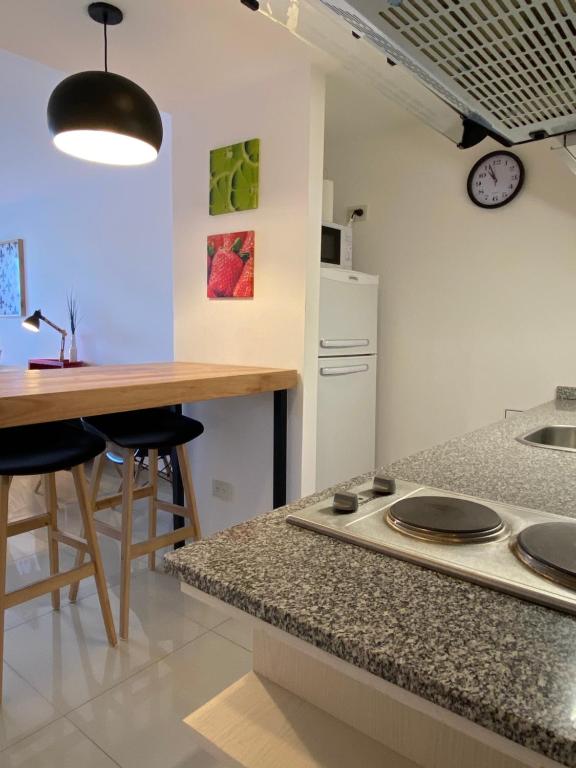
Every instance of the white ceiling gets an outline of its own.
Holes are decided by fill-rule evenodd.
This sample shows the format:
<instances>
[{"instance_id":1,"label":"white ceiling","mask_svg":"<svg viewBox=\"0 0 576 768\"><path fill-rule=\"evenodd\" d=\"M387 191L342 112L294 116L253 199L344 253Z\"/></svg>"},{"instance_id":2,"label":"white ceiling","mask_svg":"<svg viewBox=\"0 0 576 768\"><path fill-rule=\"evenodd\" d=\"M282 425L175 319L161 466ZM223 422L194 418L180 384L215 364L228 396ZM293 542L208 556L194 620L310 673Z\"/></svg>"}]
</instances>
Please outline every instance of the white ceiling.
<instances>
[{"instance_id":1,"label":"white ceiling","mask_svg":"<svg viewBox=\"0 0 576 768\"><path fill-rule=\"evenodd\" d=\"M326 131L328 140L357 138L389 129L412 117L369 86L360 84L353 74L338 69L334 61L304 44L282 27L258 13L251 12L237 0L116 0L126 16L122 25L109 29L109 68L133 79L148 91L165 112L196 108L194 101L207 95L233 88L236 82L247 82L312 61L330 71L327 82ZM91 20L86 11L89 0L0 0L0 48L67 73L102 68L103 56L102 28ZM20 83L8 83L15 76L9 57L0 57L0 81L5 92L27 89L26 79L35 76L30 68L18 67ZM36 125L32 114L19 131L45 131L45 124ZM46 71L44 88L47 97L60 76ZM0 154L7 163L10 148L0 141ZM10 126L4 126L3 135L8 135Z\"/></svg>"},{"instance_id":2,"label":"white ceiling","mask_svg":"<svg viewBox=\"0 0 576 768\"><path fill-rule=\"evenodd\" d=\"M313 55L310 49L279 26L241 5L240 0L117 0L125 15L124 23L109 30L109 63L110 69L133 79L149 91L162 109L169 111L180 105L186 94L213 90L220 82L230 88L240 80L245 81L292 67L300 61L309 60ZM103 57L102 28L90 19L86 11L88 0L0 0L0 48L43 63L68 73L102 67Z\"/></svg>"}]
</instances>

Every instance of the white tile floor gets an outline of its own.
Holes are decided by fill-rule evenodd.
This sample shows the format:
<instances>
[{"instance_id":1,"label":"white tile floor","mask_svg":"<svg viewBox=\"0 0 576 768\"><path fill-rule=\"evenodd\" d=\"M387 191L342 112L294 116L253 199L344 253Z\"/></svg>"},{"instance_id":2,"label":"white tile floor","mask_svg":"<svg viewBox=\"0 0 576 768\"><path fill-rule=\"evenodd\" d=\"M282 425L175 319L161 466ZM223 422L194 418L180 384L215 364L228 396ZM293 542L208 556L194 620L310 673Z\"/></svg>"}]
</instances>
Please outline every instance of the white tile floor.
<instances>
[{"instance_id":1,"label":"white tile floor","mask_svg":"<svg viewBox=\"0 0 576 768\"><path fill-rule=\"evenodd\" d=\"M251 636L248 627L182 594L177 581L161 572L161 552L157 572L148 571L145 557L133 563L130 640L113 649L108 647L92 578L81 583L78 603L70 604L63 589L61 611L52 612L49 595L7 611L4 656L4 700L0 713L0 768L158 768L214 768L220 764L199 747L191 730L182 721L185 716L251 669ZM34 532L10 539L7 575L9 590L48 574L48 556L45 532ZM34 493L34 479L17 477L12 485L10 517L15 518L43 509L43 497ZM118 614L119 543L100 536L101 545L115 620ZM79 520L69 473L58 474L61 527L77 532ZM147 526L146 502L138 502L134 539L142 538ZM61 567L71 566L75 553L61 546ZM116 490L117 478L111 474L107 476L108 490ZM118 526L119 512L109 511L108 520ZM167 531L171 525L170 516L160 517Z\"/></svg>"}]
</instances>

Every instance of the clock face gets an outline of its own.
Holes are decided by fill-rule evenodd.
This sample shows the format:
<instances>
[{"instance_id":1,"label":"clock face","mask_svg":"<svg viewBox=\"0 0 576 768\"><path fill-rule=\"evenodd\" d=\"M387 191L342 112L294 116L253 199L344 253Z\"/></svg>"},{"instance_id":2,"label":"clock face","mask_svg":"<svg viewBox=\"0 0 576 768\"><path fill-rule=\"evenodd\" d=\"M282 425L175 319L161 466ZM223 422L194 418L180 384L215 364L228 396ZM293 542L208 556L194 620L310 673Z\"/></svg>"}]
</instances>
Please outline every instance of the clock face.
<instances>
[{"instance_id":1,"label":"clock face","mask_svg":"<svg viewBox=\"0 0 576 768\"><path fill-rule=\"evenodd\" d=\"M467 185L468 193L473 202L477 205L484 208L497 208L509 203L519 192L524 182L524 168L520 159L510 152L496 151L481 158L474 166L470 172Z\"/></svg>"}]
</instances>

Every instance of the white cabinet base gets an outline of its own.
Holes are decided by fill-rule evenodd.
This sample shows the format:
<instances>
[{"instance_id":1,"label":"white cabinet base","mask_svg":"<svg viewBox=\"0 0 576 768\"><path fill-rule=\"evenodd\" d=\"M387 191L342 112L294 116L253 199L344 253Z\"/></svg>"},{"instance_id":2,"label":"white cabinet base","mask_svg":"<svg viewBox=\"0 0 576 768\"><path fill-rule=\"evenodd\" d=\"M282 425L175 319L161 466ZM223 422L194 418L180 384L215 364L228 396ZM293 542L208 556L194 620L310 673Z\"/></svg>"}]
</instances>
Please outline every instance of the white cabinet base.
<instances>
[{"instance_id":1,"label":"white cabinet base","mask_svg":"<svg viewBox=\"0 0 576 768\"><path fill-rule=\"evenodd\" d=\"M559 764L310 645L182 583L182 591L254 624L253 673L246 676L185 720L221 758L225 757L231 764L255 768L267 766L296 768L362 766L380 765L389 768L558 768ZM351 763L345 746L334 752L321 745L328 739L339 745L342 732L362 757ZM328 755L340 754L348 763Z\"/></svg>"},{"instance_id":2,"label":"white cabinet base","mask_svg":"<svg viewBox=\"0 0 576 768\"><path fill-rule=\"evenodd\" d=\"M379 742L368 737L265 678L252 672L243 677L205 705L184 720L200 737L202 746L222 761L245 768L312 768L319 766L334 768L383 768L419 768L416 764L396 754Z\"/></svg>"}]
</instances>

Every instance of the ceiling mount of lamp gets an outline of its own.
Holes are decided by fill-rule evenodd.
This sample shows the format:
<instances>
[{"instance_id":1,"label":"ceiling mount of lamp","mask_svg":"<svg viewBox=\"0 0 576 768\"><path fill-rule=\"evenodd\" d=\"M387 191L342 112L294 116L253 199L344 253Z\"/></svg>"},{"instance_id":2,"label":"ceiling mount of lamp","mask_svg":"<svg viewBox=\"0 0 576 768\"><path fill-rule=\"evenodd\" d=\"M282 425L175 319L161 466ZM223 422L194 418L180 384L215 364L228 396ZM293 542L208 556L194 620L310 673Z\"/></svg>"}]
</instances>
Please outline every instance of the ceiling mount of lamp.
<instances>
[{"instance_id":1,"label":"ceiling mount of lamp","mask_svg":"<svg viewBox=\"0 0 576 768\"><path fill-rule=\"evenodd\" d=\"M106 2L93 2L88 7L88 15L95 21L106 26L113 26L121 23L124 17L122 10Z\"/></svg>"},{"instance_id":2,"label":"ceiling mount of lamp","mask_svg":"<svg viewBox=\"0 0 576 768\"><path fill-rule=\"evenodd\" d=\"M156 159L162 143L163 131L160 113L151 97L137 84L125 77L108 71L108 27L120 24L123 19L123 12L118 8L106 2L94 2L89 5L88 12L92 19L104 27L104 71L86 71L65 78L54 90L49 99L47 111L48 125L56 147L66 153L85 160L112 165L139 165L151 162Z\"/></svg>"}]
</instances>

